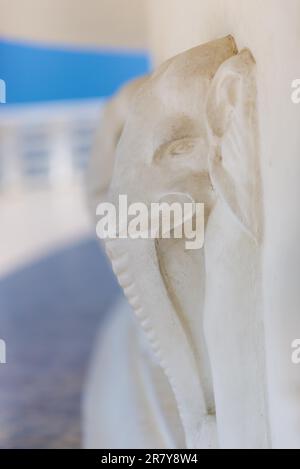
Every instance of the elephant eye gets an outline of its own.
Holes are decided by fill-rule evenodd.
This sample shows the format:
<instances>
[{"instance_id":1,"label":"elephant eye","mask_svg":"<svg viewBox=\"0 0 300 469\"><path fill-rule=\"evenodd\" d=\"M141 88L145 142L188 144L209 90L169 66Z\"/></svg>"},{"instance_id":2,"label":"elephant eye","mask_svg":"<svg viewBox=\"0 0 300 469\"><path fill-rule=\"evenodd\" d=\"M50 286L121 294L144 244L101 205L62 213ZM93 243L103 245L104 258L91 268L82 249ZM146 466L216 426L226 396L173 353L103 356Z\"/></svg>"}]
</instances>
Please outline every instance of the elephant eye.
<instances>
[{"instance_id":1,"label":"elephant eye","mask_svg":"<svg viewBox=\"0 0 300 469\"><path fill-rule=\"evenodd\" d=\"M168 147L167 151L169 155L173 156L177 156L189 153L194 150L194 149L196 145L197 139L191 138L184 138L172 142Z\"/></svg>"},{"instance_id":2,"label":"elephant eye","mask_svg":"<svg viewBox=\"0 0 300 469\"><path fill-rule=\"evenodd\" d=\"M196 147L203 143L203 139L199 138L185 137L186 138L181 138L161 145L155 153L153 159L154 163L158 163L165 158L174 158L189 155L193 152Z\"/></svg>"}]
</instances>

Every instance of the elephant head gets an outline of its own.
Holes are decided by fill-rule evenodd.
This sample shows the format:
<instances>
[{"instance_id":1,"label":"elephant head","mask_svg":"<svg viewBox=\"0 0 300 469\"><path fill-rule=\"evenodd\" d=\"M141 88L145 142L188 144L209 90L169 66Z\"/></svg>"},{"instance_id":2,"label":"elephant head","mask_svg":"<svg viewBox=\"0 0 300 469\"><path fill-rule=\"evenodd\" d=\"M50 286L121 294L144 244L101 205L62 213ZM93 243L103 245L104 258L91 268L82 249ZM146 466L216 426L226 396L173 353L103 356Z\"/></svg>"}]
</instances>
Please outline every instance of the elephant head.
<instances>
[{"instance_id":1,"label":"elephant head","mask_svg":"<svg viewBox=\"0 0 300 469\"><path fill-rule=\"evenodd\" d=\"M185 196L205 204L205 215L207 228L214 212L218 213L220 204L224 205L233 222L244 235L252 239L255 246L260 243L261 225L256 211L260 188L259 184L255 114L255 90L253 77L254 61L248 50L238 52L233 38L228 36L182 53L166 62L140 87L131 104L126 124L118 145L112 181L108 199L116 205L120 194L127 194L129 203L142 202L148 206L152 203L165 200L177 193L179 199ZM107 251L118 279L144 330L169 380L176 399L188 448L215 445L215 404L212 373L203 323L206 300L206 249L197 252L187 251L183 240L115 239L106 242ZM215 232L217 226L212 222L210 231Z\"/></svg>"}]
</instances>

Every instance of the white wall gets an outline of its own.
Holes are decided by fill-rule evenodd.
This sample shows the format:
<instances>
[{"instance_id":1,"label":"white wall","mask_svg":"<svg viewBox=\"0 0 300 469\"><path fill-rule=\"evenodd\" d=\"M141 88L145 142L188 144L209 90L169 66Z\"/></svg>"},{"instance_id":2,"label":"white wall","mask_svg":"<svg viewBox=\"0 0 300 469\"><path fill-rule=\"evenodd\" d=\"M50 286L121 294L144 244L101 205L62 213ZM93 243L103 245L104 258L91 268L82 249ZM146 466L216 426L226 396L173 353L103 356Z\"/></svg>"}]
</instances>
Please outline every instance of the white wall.
<instances>
[{"instance_id":1,"label":"white wall","mask_svg":"<svg viewBox=\"0 0 300 469\"><path fill-rule=\"evenodd\" d=\"M50 41L61 43L70 43L90 45L118 46L141 48L145 47L147 42L145 0L0 0L0 36L24 39Z\"/></svg>"}]
</instances>

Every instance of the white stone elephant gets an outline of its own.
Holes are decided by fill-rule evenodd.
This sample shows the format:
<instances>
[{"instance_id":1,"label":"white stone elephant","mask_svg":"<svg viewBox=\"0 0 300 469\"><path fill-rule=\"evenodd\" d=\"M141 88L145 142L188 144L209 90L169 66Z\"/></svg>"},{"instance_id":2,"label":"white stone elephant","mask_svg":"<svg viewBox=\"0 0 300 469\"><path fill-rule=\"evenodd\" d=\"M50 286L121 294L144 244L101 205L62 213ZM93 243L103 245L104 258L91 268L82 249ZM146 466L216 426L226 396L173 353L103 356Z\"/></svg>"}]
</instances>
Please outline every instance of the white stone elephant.
<instances>
[{"instance_id":1,"label":"white stone elephant","mask_svg":"<svg viewBox=\"0 0 300 469\"><path fill-rule=\"evenodd\" d=\"M205 247L198 251L187 251L183 240L145 240L119 239L106 242L107 251L118 279L145 333L151 348L140 338L142 333L135 325L129 328L130 316L115 318L115 323L93 366L94 387L86 406L91 416L98 405L98 436L90 446L116 447L270 448L270 435L268 418L262 295L261 259L264 234L259 139L256 103L255 60L248 50L238 51L232 37L228 36L187 51L167 61L140 86L132 101L124 129L118 147L108 199L116 204L119 194L127 194L130 202L143 202L148 205L156 201L167 200L170 194L186 194L194 200L204 203L206 208ZM111 371L98 387L98 403L94 393L100 381L94 378L99 369ZM115 386L120 378L128 397L120 400L122 389ZM143 372L141 373L133 364L140 353ZM120 364L125 363L119 375L116 362ZM118 425L118 415L126 416ZM97 418L93 423L94 433L97 426Z\"/></svg>"}]
</instances>

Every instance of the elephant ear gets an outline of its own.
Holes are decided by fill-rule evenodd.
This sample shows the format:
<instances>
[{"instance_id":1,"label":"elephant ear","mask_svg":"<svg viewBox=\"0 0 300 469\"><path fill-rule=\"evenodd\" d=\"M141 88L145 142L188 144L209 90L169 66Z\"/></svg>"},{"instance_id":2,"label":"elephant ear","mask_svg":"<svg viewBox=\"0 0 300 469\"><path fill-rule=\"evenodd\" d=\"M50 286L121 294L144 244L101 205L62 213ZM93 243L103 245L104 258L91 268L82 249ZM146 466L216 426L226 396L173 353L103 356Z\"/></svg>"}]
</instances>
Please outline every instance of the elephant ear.
<instances>
[{"instance_id":1,"label":"elephant ear","mask_svg":"<svg viewBox=\"0 0 300 469\"><path fill-rule=\"evenodd\" d=\"M249 50L245 49L237 55L225 61L215 74L209 90L206 112L212 141L209 157L209 168L211 180L216 192L223 200L233 216L252 237L258 242L261 237L262 226L261 219L261 190L259 160L258 135L256 100L255 61Z\"/></svg>"}]
</instances>

